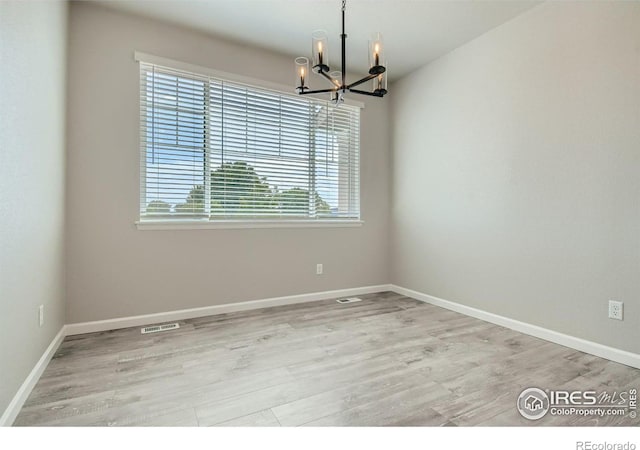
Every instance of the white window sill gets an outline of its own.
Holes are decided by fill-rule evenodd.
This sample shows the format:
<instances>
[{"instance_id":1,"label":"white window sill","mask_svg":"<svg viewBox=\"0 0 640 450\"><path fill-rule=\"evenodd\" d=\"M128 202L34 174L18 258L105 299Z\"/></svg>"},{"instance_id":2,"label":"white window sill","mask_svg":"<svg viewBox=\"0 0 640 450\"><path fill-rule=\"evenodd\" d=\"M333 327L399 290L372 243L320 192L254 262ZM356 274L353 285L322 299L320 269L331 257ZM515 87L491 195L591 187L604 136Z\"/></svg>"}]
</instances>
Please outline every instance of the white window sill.
<instances>
[{"instance_id":1,"label":"white window sill","mask_svg":"<svg viewBox=\"0 0 640 450\"><path fill-rule=\"evenodd\" d=\"M206 229L248 229L271 228L325 228L348 227L359 227L365 223L360 220L279 220L275 221L255 220L236 220L214 221L204 220L200 221L196 220L183 221L175 220L136 221L135 223L138 230L183 230Z\"/></svg>"}]
</instances>

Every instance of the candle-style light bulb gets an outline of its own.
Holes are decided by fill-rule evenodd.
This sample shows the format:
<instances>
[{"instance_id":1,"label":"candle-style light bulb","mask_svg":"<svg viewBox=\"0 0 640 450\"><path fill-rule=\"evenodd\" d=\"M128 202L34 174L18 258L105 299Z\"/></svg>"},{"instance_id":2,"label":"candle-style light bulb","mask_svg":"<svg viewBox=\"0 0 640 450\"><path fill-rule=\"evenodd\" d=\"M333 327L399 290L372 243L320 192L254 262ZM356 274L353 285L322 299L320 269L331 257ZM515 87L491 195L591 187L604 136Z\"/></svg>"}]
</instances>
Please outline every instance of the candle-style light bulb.
<instances>
[{"instance_id":1,"label":"candle-style light bulb","mask_svg":"<svg viewBox=\"0 0 640 450\"><path fill-rule=\"evenodd\" d=\"M372 35L369 41L368 53L370 72L368 72L372 75L378 75L384 72L384 68L380 63L384 64L385 57L384 56L384 45L382 37L382 34L377 32Z\"/></svg>"},{"instance_id":2,"label":"candle-style light bulb","mask_svg":"<svg viewBox=\"0 0 640 450\"><path fill-rule=\"evenodd\" d=\"M329 72L329 55L328 38L325 30L315 30L312 35L312 44L311 48L312 56L312 63L313 71L318 73L321 72Z\"/></svg>"},{"instance_id":3,"label":"candle-style light bulb","mask_svg":"<svg viewBox=\"0 0 640 450\"><path fill-rule=\"evenodd\" d=\"M304 57L299 57L295 59L295 72L296 88L304 92L305 86L305 82L306 74L309 73L309 66L308 68L309 60Z\"/></svg>"}]
</instances>

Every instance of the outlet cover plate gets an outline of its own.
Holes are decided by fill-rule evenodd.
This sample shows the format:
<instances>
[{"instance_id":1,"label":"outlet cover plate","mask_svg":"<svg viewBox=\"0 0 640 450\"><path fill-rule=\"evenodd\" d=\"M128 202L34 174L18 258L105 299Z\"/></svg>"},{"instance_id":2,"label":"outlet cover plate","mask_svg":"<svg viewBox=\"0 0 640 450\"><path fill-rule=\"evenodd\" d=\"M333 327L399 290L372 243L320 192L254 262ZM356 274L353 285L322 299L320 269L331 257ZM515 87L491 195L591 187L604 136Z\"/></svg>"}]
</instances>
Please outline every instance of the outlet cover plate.
<instances>
[{"instance_id":1,"label":"outlet cover plate","mask_svg":"<svg viewBox=\"0 0 640 450\"><path fill-rule=\"evenodd\" d=\"M609 312L608 314L609 318L617 320L623 320L623 302L610 300L609 303Z\"/></svg>"}]
</instances>

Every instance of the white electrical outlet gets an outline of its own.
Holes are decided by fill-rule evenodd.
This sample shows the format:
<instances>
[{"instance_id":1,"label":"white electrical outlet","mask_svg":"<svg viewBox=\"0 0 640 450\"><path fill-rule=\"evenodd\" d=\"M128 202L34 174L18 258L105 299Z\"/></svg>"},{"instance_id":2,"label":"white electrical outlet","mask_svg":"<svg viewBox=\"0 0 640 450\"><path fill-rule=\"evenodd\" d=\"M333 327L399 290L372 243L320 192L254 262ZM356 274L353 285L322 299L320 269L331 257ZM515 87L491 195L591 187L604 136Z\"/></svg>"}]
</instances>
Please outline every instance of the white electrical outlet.
<instances>
[{"instance_id":1,"label":"white electrical outlet","mask_svg":"<svg viewBox=\"0 0 640 450\"><path fill-rule=\"evenodd\" d=\"M41 328L44 324L44 305L40 305L38 309L39 325Z\"/></svg>"},{"instance_id":2,"label":"white electrical outlet","mask_svg":"<svg viewBox=\"0 0 640 450\"><path fill-rule=\"evenodd\" d=\"M623 302L610 300L609 303L609 308L608 317L612 319L621 320L623 320Z\"/></svg>"},{"instance_id":3,"label":"white electrical outlet","mask_svg":"<svg viewBox=\"0 0 640 450\"><path fill-rule=\"evenodd\" d=\"M323 264L317 264L316 269L316 274L318 275L322 275L323 273Z\"/></svg>"}]
</instances>

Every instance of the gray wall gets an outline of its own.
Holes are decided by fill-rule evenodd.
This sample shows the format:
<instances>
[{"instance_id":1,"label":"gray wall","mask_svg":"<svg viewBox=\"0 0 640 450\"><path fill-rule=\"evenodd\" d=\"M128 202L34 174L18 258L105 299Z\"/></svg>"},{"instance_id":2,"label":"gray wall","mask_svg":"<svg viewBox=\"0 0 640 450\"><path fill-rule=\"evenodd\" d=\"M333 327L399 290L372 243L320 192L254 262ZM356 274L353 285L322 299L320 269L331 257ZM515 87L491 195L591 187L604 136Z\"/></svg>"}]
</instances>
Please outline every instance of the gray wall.
<instances>
[{"instance_id":1,"label":"gray wall","mask_svg":"<svg viewBox=\"0 0 640 450\"><path fill-rule=\"evenodd\" d=\"M64 168L65 69L67 7L64 3L14 2L1 1L0 6L0 286L0 416L6 408L20 386L64 323ZM38 305L45 305L45 324L41 329L38 324Z\"/></svg>"},{"instance_id":2,"label":"gray wall","mask_svg":"<svg viewBox=\"0 0 640 450\"><path fill-rule=\"evenodd\" d=\"M73 2L70 9L68 152L68 260L67 273L68 295L68 323L96 320L311 292L388 283L389 144L386 100L367 101L362 114L361 207L364 226L357 228L140 231L135 228L139 207L139 96L138 65L132 57L135 50L285 85L292 80L292 58L216 39L196 32L151 20L126 15L95 5ZM315 275L315 263L324 263L324 276Z\"/></svg>"},{"instance_id":3,"label":"gray wall","mask_svg":"<svg viewBox=\"0 0 640 450\"><path fill-rule=\"evenodd\" d=\"M640 351L640 2L547 2L446 55L393 86L392 282L400 286L629 351ZM625 301L625 322L607 319L607 302L610 298Z\"/></svg>"}]
</instances>

